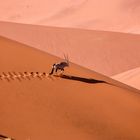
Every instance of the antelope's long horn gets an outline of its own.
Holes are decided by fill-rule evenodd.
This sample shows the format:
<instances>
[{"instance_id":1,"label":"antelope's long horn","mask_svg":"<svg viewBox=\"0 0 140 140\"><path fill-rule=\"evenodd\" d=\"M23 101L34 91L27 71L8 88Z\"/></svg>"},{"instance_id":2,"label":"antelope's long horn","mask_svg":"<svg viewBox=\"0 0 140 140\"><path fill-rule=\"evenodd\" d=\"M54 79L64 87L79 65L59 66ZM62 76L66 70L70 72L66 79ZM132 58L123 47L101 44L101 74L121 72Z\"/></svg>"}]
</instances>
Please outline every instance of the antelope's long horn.
<instances>
[{"instance_id":1,"label":"antelope's long horn","mask_svg":"<svg viewBox=\"0 0 140 140\"><path fill-rule=\"evenodd\" d=\"M64 57L68 65L69 65L69 61L68 54L66 56L64 53Z\"/></svg>"},{"instance_id":2,"label":"antelope's long horn","mask_svg":"<svg viewBox=\"0 0 140 140\"><path fill-rule=\"evenodd\" d=\"M69 58L67 53L67 62L69 66Z\"/></svg>"}]
</instances>

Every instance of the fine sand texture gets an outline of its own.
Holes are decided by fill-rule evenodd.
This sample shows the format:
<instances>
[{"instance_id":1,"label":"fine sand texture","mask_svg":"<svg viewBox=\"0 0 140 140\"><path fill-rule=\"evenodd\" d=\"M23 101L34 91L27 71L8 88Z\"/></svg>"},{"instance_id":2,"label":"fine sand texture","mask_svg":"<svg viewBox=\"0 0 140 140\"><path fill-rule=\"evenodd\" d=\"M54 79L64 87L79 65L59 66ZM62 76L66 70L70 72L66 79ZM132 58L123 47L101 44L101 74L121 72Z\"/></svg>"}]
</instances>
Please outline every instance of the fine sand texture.
<instances>
[{"instance_id":1,"label":"fine sand texture","mask_svg":"<svg viewBox=\"0 0 140 140\"><path fill-rule=\"evenodd\" d=\"M33 47L44 51L59 57L63 57L64 53L69 55L69 59L73 62L80 65L108 76L112 76L135 68L140 66L140 35L136 35L119 33L112 32L94 31L75 29L58 28L42 26L36 26L32 25L20 24L4 22L0 22L0 35L4 36L23 43Z\"/></svg>"},{"instance_id":2,"label":"fine sand texture","mask_svg":"<svg viewBox=\"0 0 140 140\"><path fill-rule=\"evenodd\" d=\"M120 74L113 76L111 77L126 84L134 87L138 89L140 89L140 68L139 67L134 69L133 69Z\"/></svg>"},{"instance_id":3,"label":"fine sand texture","mask_svg":"<svg viewBox=\"0 0 140 140\"><path fill-rule=\"evenodd\" d=\"M79 28L87 29L102 30L111 31L135 33L140 34L140 1L138 0L112 0L114 1L108 0L57 0L53 1L47 0L41 0L37 1L33 0L23 0L25 1L15 0L10 1L8 0L4 0L0 5L0 20L3 21L8 21L13 22L33 24L62 27L66 27Z\"/></svg>"},{"instance_id":4,"label":"fine sand texture","mask_svg":"<svg viewBox=\"0 0 140 140\"><path fill-rule=\"evenodd\" d=\"M1 94L0 103L0 133L18 140L90 140L140 140L140 135L139 131L140 129L140 91L97 73L74 64L70 62L70 67L65 69L64 75L60 77L54 76L47 76L51 69L52 64L62 60L56 57L21 44L2 37L0 37L0 48L1 52L0 59L0 63L1 67L0 72L0 96Z\"/></svg>"}]
</instances>

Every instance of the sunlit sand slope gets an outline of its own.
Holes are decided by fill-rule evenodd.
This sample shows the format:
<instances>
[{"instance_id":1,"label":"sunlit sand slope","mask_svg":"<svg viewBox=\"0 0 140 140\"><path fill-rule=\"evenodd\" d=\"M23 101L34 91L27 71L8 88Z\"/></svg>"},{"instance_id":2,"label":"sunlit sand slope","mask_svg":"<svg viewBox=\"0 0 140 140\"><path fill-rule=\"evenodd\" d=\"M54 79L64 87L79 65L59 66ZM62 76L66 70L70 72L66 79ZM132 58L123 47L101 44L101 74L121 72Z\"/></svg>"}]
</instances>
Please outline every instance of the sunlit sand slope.
<instances>
[{"instance_id":1,"label":"sunlit sand slope","mask_svg":"<svg viewBox=\"0 0 140 140\"><path fill-rule=\"evenodd\" d=\"M0 35L2 35L15 40L36 48L42 50L60 57L63 57L63 53L67 53L71 61L78 64L88 68L106 75L111 76L134 68L139 67L140 61L140 35L134 35L118 33L108 32L93 31L85 30L74 29L56 28L40 26L27 25L21 24L17 24L4 22L0 22Z\"/></svg>"},{"instance_id":2,"label":"sunlit sand slope","mask_svg":"<svg viewBox=\"0 0 140 140\"><path fill-rule=\"evenodd\" d=\"M124 83L134 87L138 89L140 89L140 68L135 68L137 69L133 69L120 74L119 74L111 77L113 78Z\"/></svg>"},{"instance_id":3,"label":"sunlit sand slope","mask_svg":"<svg viewBox=\"0 0 140 140\"><path fill-rule=\"evenodd\" d=\"M17 77L12 80L11 77L5 75L0 81L0 133L16 139L17 140L40 140L44 139L55 140L94 140L126 140L130 139L136 140L140 139L140 132L139 134L140 126L140 93L139 91L94 72L71 63L70 62L70 67L66 69L64 77L59 77L51 76L41 77L42 80L36 77L29 79L25 76L20 82ZM46 53L44 53L28 47L22 44L0 37L0 50L1 48L0 63L1 67L0 74L2 76L10 71L11 73L18 72L24 73L25 72L42 72L49 73L52 64L60 59ZM5 78L9 77L10 81Z\"/></svg>"}]
</instances>

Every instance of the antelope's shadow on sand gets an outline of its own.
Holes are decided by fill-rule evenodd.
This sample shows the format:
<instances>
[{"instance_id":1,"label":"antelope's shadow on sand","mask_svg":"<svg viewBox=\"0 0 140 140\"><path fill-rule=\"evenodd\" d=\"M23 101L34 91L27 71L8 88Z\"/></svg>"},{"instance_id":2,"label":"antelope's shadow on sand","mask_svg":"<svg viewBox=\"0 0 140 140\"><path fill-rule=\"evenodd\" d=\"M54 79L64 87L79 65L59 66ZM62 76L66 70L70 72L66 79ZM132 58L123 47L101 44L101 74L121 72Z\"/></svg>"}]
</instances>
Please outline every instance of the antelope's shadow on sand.
<instances>
[{"instance_id":1,"label":"antelope's shadow on sand","mask_svg":"<svg viewBox=\"0 0 140 140\"><path fill-rule=\"evenodd\" d=\"M66 79L78 81L88 83L94 84L99 83L106 83L106 81L98 80L90 78L79 77L70 75L62 75L59 77Z\"/></svg>"}]
</instances>

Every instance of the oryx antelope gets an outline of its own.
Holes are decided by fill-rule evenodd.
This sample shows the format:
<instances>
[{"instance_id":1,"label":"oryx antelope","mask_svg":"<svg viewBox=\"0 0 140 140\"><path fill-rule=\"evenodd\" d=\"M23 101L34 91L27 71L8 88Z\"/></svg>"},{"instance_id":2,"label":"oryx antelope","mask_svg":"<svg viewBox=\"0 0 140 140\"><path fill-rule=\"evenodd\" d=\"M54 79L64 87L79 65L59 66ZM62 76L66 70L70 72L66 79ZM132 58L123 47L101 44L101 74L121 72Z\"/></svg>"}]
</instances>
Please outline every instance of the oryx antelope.
<instances>
[{"instance_id":1,"label":"oryx antelope","mask_svg":"<svg viewBox=\"0 0 140 140\"><path fill-rule=\"evenodd\" d=\"M67 57L64 53L64 61L58 62L60 63L55 63L53 64L51 72L48 74L51 75L55 73L53 72L57 73L59 69L61 71L61 75L64 71L64 68L67 67L69 67L69 63L68 54Z\"/></svg>"}]
</instances>

